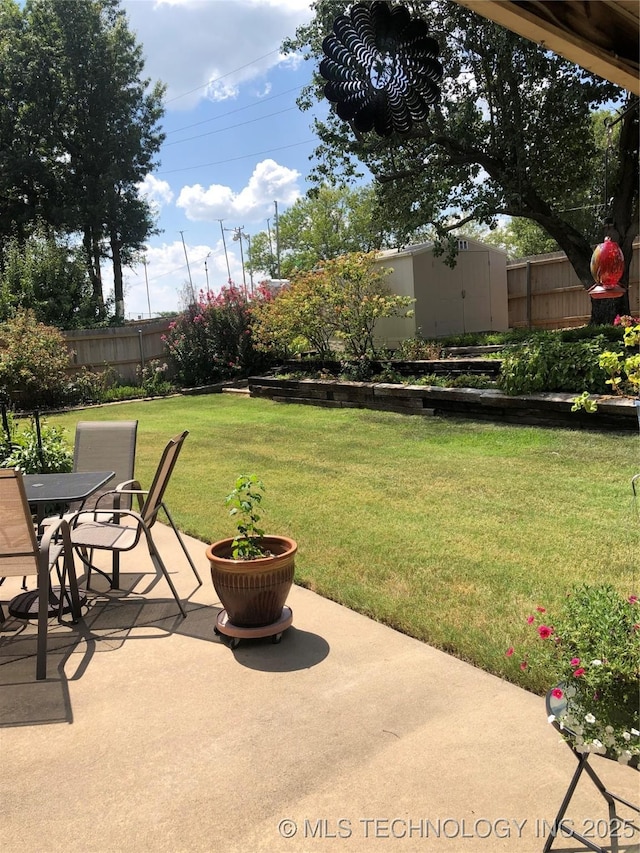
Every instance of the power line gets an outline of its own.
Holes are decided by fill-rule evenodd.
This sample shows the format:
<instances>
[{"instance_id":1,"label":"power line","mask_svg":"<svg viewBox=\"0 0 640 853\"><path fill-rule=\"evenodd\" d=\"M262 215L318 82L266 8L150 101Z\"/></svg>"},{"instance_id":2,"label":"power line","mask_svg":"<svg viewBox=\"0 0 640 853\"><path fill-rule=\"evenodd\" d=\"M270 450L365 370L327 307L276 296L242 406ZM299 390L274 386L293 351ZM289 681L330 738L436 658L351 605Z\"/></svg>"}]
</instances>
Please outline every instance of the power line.
<instances>
[{"instance_id":1,"label":"power line","mask_svg":"<svg viewBox=\"0 0 640 853\"><path fill-rule=\"evenodd\" d=\"M295 91L300 91L304 86L297 86L274 95L265 98L261 98L253 103L225 112L211 118L207 119L166 132L166 136L196 127L200 125L221 119L239 112L245 111L254 107L259 104L266 103L272 100L282 97Z\"/></svg>"},{"instance_id":2,"label":"power line","mask_svg":"<svg viewBox=\"0 0 640 853\"><path fill-rule=\"evenodd\" d=\"M312 138L307 140L300 142L275 148L269 149L219 161L171 170L155 172L158 175L165 175L216 166L238 161L244 159L261 156L272 153L311 143L318 141Z\"/></svg>"},{"instance_id":3,"label":"power line","mask_svg":"<svg viewBox=\"0 0 640 853\"><path fill-rule=\"evenodd\" d=\"M184 93L165 100L164 103L167 104L205 88L249 67L266 58L276 53L280 53L279 48L277 48L237 68Z\"/></svg>"},{"instance_id":4,"label":"power line","mask_svg":"<svg viewBox=\"0 0 640 853\"><path fill-rule=\"evenodd\" d=\"M288 112L297 109L296 105L270 114L268 114L252 119L222 128L210 131L190 137L184 139L178 140L164 144L164 148L168 147L172 145L180 144L202 138L211 135L213 135L234 129L244 126Z\"/></svg>"}]
</instances>

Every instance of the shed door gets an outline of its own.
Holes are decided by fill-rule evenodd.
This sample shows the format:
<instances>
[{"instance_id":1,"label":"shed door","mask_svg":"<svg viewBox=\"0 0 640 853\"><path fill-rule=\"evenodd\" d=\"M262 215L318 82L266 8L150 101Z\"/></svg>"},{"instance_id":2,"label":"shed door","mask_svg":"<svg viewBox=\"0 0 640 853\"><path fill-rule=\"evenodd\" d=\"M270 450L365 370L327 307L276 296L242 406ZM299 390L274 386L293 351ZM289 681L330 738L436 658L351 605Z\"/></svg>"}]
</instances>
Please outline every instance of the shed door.
<instances>
[{"instance_id":1,"label":"shed door","mask_svg":"<svg viewBox=\"0 0 640 853\"><path fill-rule=\"evenodd\" d=\"M444 264L440 258L432 258L432 290L434 330L437 336L441 336L474 331L485 331L491 329L491 291L489 257L489 251L469 251L461 250L458 255L456 267L451 269Z\"/></svg>"},{"instance_id":2,"label":"shed door","mask_svg":"<svg viewBox=\"0 0 640 853\"><path fill-rule=\"evenodd\" d=\"M489 251L472 251L470 252L460 252L458 256L458 262L461 268L462 278L463 331L468 332L492 330L491 293Z\"/></svg>"}]
</instances>

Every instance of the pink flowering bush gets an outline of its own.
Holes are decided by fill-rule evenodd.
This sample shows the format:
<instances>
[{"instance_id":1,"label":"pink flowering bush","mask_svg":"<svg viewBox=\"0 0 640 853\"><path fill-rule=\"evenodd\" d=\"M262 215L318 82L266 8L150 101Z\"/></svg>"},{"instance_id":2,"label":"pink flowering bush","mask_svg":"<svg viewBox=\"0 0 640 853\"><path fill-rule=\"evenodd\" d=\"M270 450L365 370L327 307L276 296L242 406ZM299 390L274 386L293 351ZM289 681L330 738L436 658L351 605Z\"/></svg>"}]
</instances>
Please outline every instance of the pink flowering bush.
<instances>
[{"instance_id":1,"label":"pink flowering bush","mask_svg":"<svg viewBox=\"0 0 640 853\"><path fill-rule=\"evenodd\" d=\"M267 358L264 353L259 353L254 346L252 326L254 306L269 298L269 292L259 287L255 296L250 299L242 290L230 284L217 293L210 291L200 291L198 301L190 306L169 328L163 339L172 361L177 379L184 387L194 387L222 380L247 376L264 368Z\"/></svg>"},{"instance_id":2,"label":"pink flowering bush","mask_svg":"<svg viewBox=\"0 0 640 853\"><path fill-rule=\"evenodd\" d=\"M610 755L622 763L637 762L640 754L640 609L637 596L622 597L611 585L592 586L583 584L568 595L560 612L554 618L541 606L525 620L533 633L532 641L523 652L511 645L505 653L520 670L526 673L539 666L554 674L555 686L551 684L553 698L563 706L549 721L556 720L579 752L597 752Z\"/></svg>"}]
</instances>

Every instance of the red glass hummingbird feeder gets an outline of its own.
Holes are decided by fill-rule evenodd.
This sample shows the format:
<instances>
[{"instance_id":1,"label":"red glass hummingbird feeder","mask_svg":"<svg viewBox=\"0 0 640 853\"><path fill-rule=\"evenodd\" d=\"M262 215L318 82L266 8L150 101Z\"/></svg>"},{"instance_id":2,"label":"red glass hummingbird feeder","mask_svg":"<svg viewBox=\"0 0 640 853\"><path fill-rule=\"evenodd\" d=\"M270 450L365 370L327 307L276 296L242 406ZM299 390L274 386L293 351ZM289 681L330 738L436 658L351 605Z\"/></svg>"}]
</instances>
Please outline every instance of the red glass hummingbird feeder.
<instances>
[{"instance_id":1,"label":"red glass hummingbird feeder","mask_svg":"<svg viewBox=\"0 0 640 853\"><path fill-rule=\"evenodd\" d=\"M606 236L604 242L596 246L591 258L590 269L596 284L587 291L593 299L606 299L617 298L625 294L625 290L618 284L624 272L624 256L618 244Z\"/></svg>"}]
</instances>

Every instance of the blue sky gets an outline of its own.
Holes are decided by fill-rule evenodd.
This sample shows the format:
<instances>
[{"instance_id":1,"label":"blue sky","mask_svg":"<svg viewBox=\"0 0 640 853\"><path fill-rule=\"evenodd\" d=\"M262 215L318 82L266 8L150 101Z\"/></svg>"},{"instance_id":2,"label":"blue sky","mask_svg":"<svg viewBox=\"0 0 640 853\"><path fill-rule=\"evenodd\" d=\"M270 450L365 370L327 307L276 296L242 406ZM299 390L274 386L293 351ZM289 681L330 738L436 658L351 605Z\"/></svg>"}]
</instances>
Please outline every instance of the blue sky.
<instances>
[{"instance_id":1,"label":"blue sky","mask_svg":"<svg viewBox=\"0 0 640 853\"><path fill-rule=\"evenodd\" d=\"M144 264L125 272L125 314L132 319L163 311L178 309L190 276L196 291L205 286L217 291L227 280L227 257L232 280L241 285L243 278L237 229L250 236L274 226L275 201L281 214L307 190L306 178L311 168L310 156L317 145L311 128L312 114L300 112L295 103L301 87L308 83L313 69L299 58L283 57L279 51L282 41L312 17L308 0L123 0L131 28L144 50L146 76L167 84L163 128L167 137L159 156L162 165L144 181L142 188L157 210L160 234L149 239L147 257L148 299ZM110 265L104 265L105 285L109 289ZM225 230L226 258L219 219Z\"/></svg>"}]
</instances>

